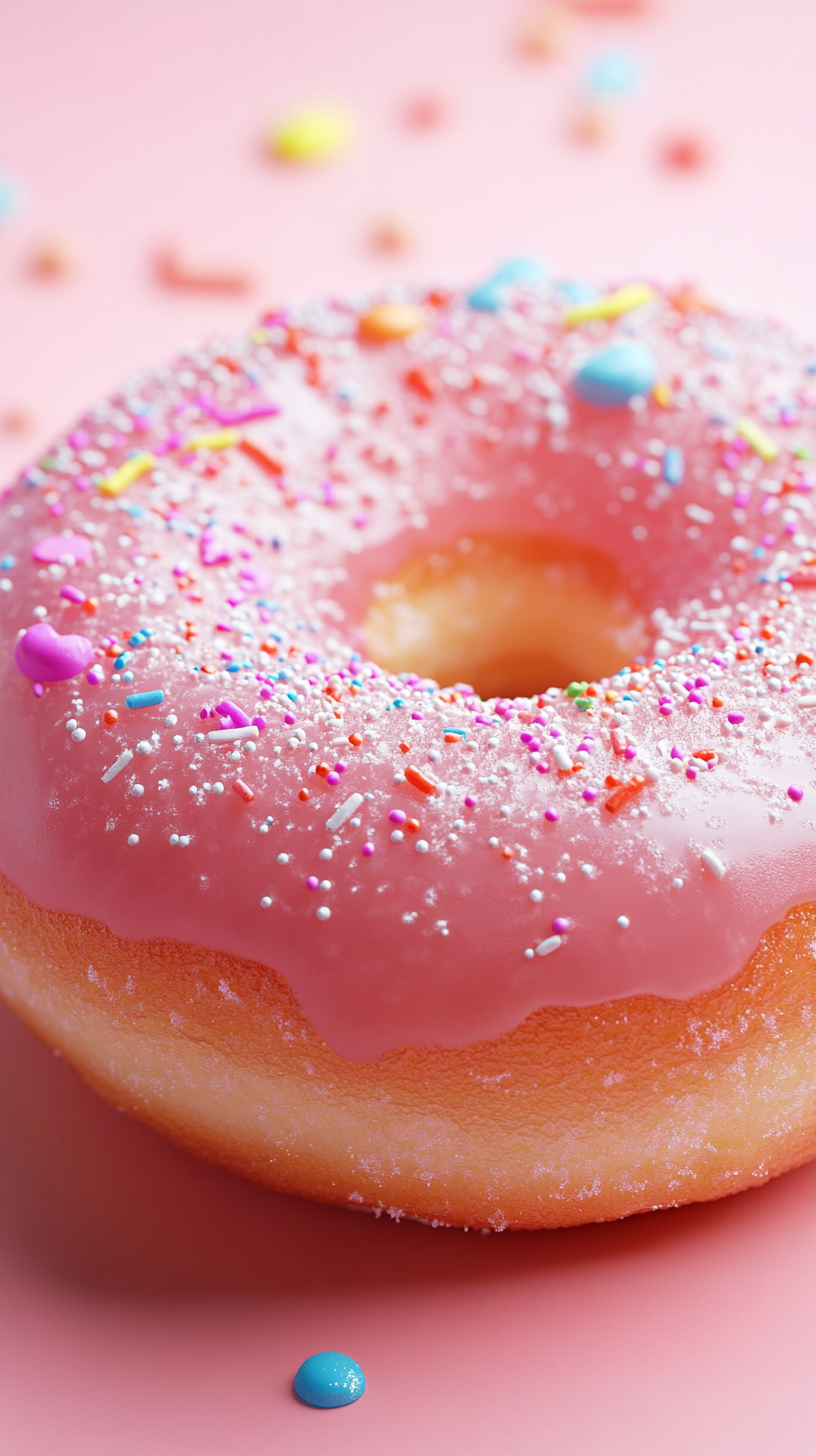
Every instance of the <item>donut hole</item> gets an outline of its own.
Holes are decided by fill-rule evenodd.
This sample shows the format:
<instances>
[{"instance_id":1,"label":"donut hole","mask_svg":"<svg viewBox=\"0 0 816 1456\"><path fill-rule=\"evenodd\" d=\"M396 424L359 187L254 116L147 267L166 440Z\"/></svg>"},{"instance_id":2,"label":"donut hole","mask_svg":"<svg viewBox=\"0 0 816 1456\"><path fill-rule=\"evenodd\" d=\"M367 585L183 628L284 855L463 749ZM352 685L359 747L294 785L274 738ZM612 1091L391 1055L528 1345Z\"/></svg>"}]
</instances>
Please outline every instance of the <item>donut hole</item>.
<instances>
[{"instance_id":1,"label":"donut hole","mask_svg":"<svg viewBox=\"0 0 816 1456\"><path fill-rule=\"evenodd\" d=\"M528 696L578 680L592 681L614 673L649 645L647 621L628 588L615 561L600 550L552 536L510 534L463 537L451 547L412 555L390 579L376 583L362 630L368 655L390 672L413 672L446 685L465 682L484 698Z\"/></svg>"}]
</instances>

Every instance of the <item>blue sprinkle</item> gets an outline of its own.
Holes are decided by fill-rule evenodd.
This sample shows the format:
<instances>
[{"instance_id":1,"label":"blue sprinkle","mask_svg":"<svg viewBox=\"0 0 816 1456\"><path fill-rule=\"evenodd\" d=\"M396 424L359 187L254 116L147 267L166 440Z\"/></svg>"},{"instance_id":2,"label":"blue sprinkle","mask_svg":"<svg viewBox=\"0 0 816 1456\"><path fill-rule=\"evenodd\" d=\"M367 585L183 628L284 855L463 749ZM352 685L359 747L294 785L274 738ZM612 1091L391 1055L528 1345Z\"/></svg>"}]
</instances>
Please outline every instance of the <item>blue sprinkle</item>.
<instances>
[{"instance_id":1,"label":"blue sprinkle","mask_svg":"<svg viewBox=\"0 0 816 1456\"><path fill-rule=\"evenodd\" d=\"M17 563L17 559L12 555L6 555L0 561L0 570L9 571L15 567Z\"/></svg>"},{"instance_id":2,"label":"blue sprinkle","mask_svg":"<svg viewBox=\"0 0 816 1456\"><path fill-rule=\"evenodd\" d=\"M478 311L495 312L502 307L508 287L522 282L533 283L541 282L546 275L543 266L538 260L527 257L519 257L505 260L486 281L471 291L467 300L470 307Z\"/></svg>"},{"instance_id":3,"label":"blue sprinkle","mask_svg":"<svg viewBox=\"0 0 816 1456\"><path fill-rule=\"evenodd\" d=\"M11 216L18 211L21 201L19 189L16 183L9 176L1 176L0 181L0 220Z\"/></svg>"},{"instance_id":4,"label":"blue sprinkle","mask_svg":"<svg viewBox=\"0 0 816 1456\"><path fill-rule=\"evenodd\" d=\"M130 694L125 698L126 706L130 709L137 709L147 707L160 705L164 700L164 692L160 689L143 692Z\"/></svg>"},{"instance_id":5,"label":"blue sprinkle","mask_svg":"<svg viewBox=\"0 0 816 1456\"><path fill-rule=\"evenodd\" d=\"M404 699L397 697L393 702L393 706L398 708L402 708L406 705Z\"/></svg>"},{"instance_id":6,"label":"blue sprinkle","mask_svg":"<svg viewBox=\"0 0 816 1456\"><path fill-rule=\"evenodd\" d=\"M673 445L667 447L663 459L663 480L671 486L677 487L683 483L685 472L685 464L683 452L679 446Z\"/></svg>"},{"instance_id":7,"label":"blue sprinkle","mask_svg":"<svg viewBox=\"0 0 816 1456\"><path fill-rule=\"evenodd\" d=\"M579 280L565 280L558 284L557 291L560 297L568 304L578 304L587 302L597 297L597 289L586 283Z\"/></svg>"},{"instance_id":8,"label":"blue sprinkle","mask_svg":"<svg viewBox=\"0 0 816 1456\"><path fill-rule=\"evenodd\" d=\"M133 654L127 652L123 652L114 660L114 668L117 670L121 670L129 660Z\"/></svg>"},{"instance_id":9,"label":"blue sprinkle","mask_svg":"<svg viewBox=\"0 0 816 1456\"><path fill-rule=\"evenodd\" d=\"M643 345L636 342L621 342L612 345L589 358L574 377L573 386L580 397L593 404L610 407L623 406L634 396L649 394L658 375L654 355Z\"/></svg>"},{"instance_id":10,"label":"blue sprinkle","mask_svg":"<svg viewBox=\"0 0 816 1456\"><path fill-rule=\"evenodd\" d=\"M241 670L239 664L229 664L225 670L229 673L236 673Z\"/></svg>"},{"instance_id":11,"label":"blue sprinkle","mask_svg":"<svg viewBox=\"0 0 816 1456\"><path fill-rule=\"evenodd\" d=\"M127 671L122 674L122 678L124 682L129 683L134 680L134 673L131 671Z\"/></svg>"},{"instance_id":12,"label":"blue sprinkle","mask_svg":"<svg viewBox=\"0 0 816 1456\"><path fill-rule=\"evenodd\" d=\"M592 66L587 77L587 90L596 95L619 96L631 93L637 86L640 78L638 64L632 56L624 52L609 52L599 57Z\"/></svg>"},{"instance_id":13,"label":"blue sprinkle","mask_svg":"<svg viewBox=\"0 0 816 1456\"><path fill-rule=\"evenodd\" d=\"M136 648L141 647L147 640L146 635L140 631L133 634L128 640L129 646Z\"/></svg>"},{"instance_id":14,"label":"blue sprinkle","mask_svg":"<svg viewBox=\"0 0 816 1456\"><path fill-rule=\"evenodd\" d=\"M366 1390L366 1379L361 1367L350 1357L333 1350L313 1355L302 1363L295 1375L293 1384L296 1395L307 1405L325 1409L346 1406L358 1400Z\"/></svg>"},{"instance_id":15,"label":"blue sprinkle","mask_svg":"<svg viewBox=\"0 0 816 1456\"><path fill-rule=\"evenodd\" d=\"M296 702L298 696L295 691L287 691L286 696L291 702Z\"/></svg>"},{"instance_id":16,"label":"blue sprinkle","mask_svg":"<svg viewBox=\"0 0 816 1456\"><path fill-rule=\"evenodd\" d=\"M131 503L123 506L123 510L132 517L137 518L144 516L144 511L141 506Z\"/></svg>"}]
</instances>

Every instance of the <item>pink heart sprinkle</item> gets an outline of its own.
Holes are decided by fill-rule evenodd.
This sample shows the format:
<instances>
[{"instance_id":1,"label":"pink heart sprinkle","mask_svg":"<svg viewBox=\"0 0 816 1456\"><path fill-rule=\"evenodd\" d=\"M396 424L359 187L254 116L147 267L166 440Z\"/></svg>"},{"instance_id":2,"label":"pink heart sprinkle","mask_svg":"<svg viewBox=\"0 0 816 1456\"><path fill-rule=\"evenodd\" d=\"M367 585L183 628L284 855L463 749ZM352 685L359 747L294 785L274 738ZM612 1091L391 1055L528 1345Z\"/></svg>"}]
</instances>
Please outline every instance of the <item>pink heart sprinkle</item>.
<instances>
[{"instance_id":1,"label":"pink heart sprinkle","mask_svg":"<svg viewBox=\"0 0 816 1456\"><path fill-rule=\"evenodd\" d=\"M35 544L32 550L32 557L36 562L44 564L56 564L61 562L64 557L71 557L75 563L82 564L92 555L93 545L87 537L74 534L64 534L46 537Z\"/></svg>"},{"instance_id":2,"label":"pink heart sprinkle","mask_svg":"<svg viewBox=\"0 0 816 1456\"><path fill-rule=\"evenodd\" d=\"M79 635L59 635L49 623L38 623L27 630L14 647L14 660L19 671L29 679L42 682L54 682L72 678L89 667L94 657L93 645L86 637Z\"/></svg>"}]
</instances>

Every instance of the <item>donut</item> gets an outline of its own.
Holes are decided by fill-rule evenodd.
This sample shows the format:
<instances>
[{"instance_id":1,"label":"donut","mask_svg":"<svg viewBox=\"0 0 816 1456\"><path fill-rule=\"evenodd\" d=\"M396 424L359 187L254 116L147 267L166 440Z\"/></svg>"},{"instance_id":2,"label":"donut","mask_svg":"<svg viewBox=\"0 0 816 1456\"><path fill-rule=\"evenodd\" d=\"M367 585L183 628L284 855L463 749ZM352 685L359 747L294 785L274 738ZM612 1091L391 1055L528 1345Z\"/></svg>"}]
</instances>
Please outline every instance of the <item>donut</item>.
<instances>
[{"instance_id":1,"label":"donut","mask_svg":"<svg viewBox=\"0 0 816 1456\"><path fill-rule=\"evenodd\" d=\"M816 1153L816 871L814 857L816 365L807 341L771 320L746 316L693 290L631 280L593 291L516 258L471 291L424 289L298 305L266 315L243 336L216 338L95 405L2 495L0 668L5 726L0 768L0 978L4 999L105 1098L194 1152L274 1188L356 1209L474 1228L540 1228L599 1221L754 1187Z\"/></svg>"}]
</instances>

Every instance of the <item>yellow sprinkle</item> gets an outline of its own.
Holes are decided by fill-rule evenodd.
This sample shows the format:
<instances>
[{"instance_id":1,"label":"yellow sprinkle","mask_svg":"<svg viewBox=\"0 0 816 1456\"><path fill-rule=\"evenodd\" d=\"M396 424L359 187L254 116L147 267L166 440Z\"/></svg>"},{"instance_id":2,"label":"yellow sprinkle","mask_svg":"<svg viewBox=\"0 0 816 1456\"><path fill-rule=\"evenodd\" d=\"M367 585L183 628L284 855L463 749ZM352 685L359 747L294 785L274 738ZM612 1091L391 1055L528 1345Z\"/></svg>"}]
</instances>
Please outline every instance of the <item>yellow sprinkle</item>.
<instances>
[{"instance_id":1,"label":"yellow sprinkle","mask_svg":"<svg viewBox=\"0 0 816 1456\"><path fill-rule=\"evenodd\" d=\"M267 329L263 327L259 327L251 331L250 336L252 342L257 345L261 345L266 344L269 340L269 335Z\"/></svg>"},{"instance_id":2,"label":"yellow sprinkle","mask_svg":"<svg viewBox=\"0 0 816 1456\"><path fill-rule=\"evenodd\" d=\"M737 432L764 461L770 462L778 458L779 450L775 443L760 425L749 419L741 419L736 426Z\"/></svg>"},{"instance_id":3,"label":"yellow sprinkle","mask_svg":"<svg viewBox=\"0 0 816 1456\"><path fill-rule=\"evenodd\" d=\"M659 381L654 387L653 392L653 396L657 404L664 408L668 408L672 407L674 400L673 393L670 385L664 381Z\"/></svg>"},{"instance_id":4,"label":"yellow sprinkle","mask_svg":"<svg viewBox=\"0 0 816 1456\"><path fill-rule=\"evenodd\" d=\"M570 328L584 322L599 319L615 319L646 303L654 297L654 289L647 284L630 284L609 294L576 305L564 311L563 320L565 327Z\"/></svg>"},{"instance_id":5,"label":"yellow sprinkle","mask_svg":"<svg viewBox=\"0 0 816 1456\"><path fill-rule=\"evenodd\" d=\"M155 467L156 463L155 457L149 453L142 453L129 458L100 484L99 489L102 494L112 497L118 496L131 484Z\"/></svg>"},{"instance_id":6,"label":"yellow sprinkle","mask_svg":"<svg viewBox=\"0 0 816 1456\"><path fill-rule=\"evenodd\" d=\"M349 149L354 139L356 129L353 115L344 108L330 105L315 105L294 110L275 128L270 138L271 151L281 159L293 163L311 163L330 159L341 155Z\"/></svg>"},{"instance_id":7,"label":"yellow sprinkle","mask_svg":"<svg viewBox=\"0 0 816 1456\"><path fill-rule=\"evenodd\" d=\"M424 325L426 321L425 311L420 306L404 303L386 303L376 305L360 319L360 333L369 340L381 342L400 339L408 336Z\"/></svg>"},{"instance_id":8,"label":"yellow sprinkle","mask_svg":"<svg viewBox=\"0 0 816 1456\"><path fill-rule=\"evenodd\" d=\"M231 427L195 436L185 442L184 449L192 451L203 449L219 450L228 448L237 444L240 439L239 431Z\"/></svg>"}]
</instances>

